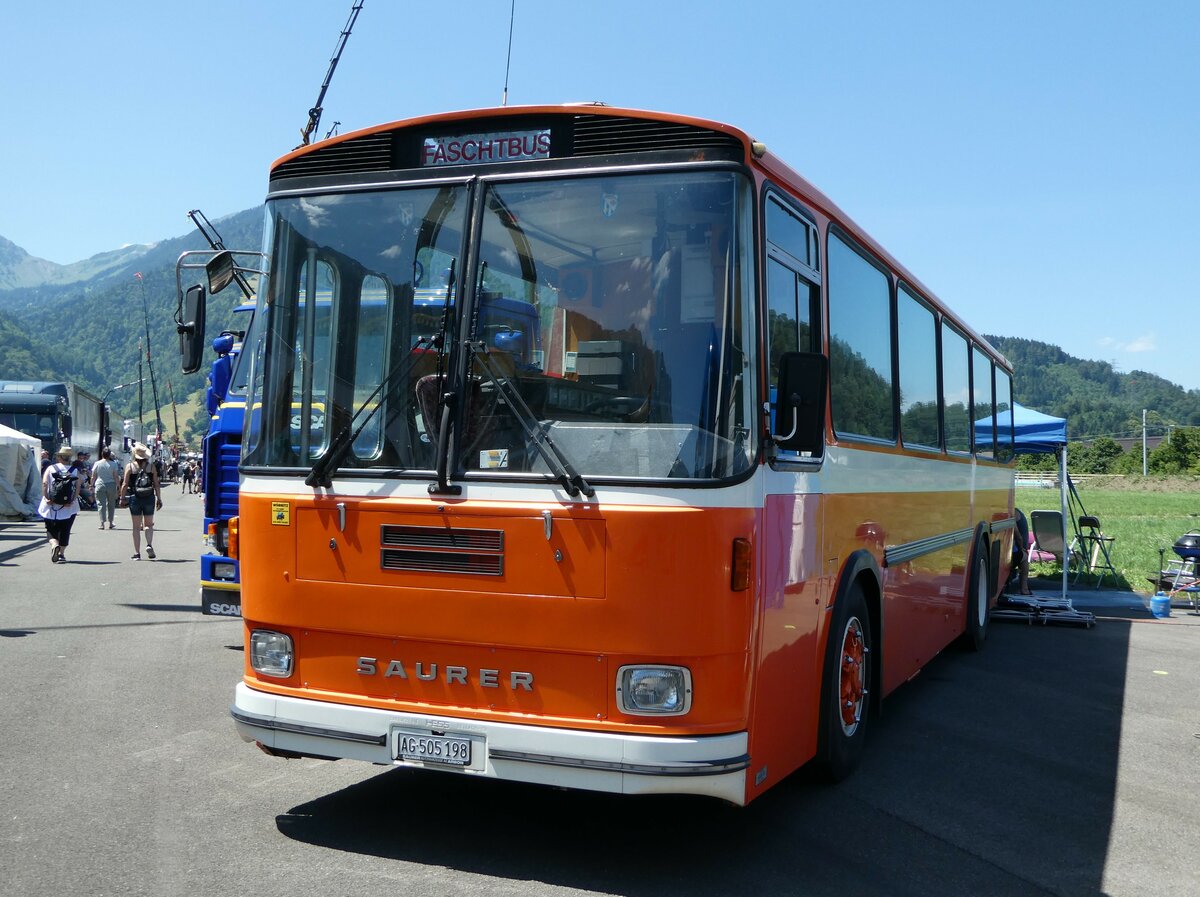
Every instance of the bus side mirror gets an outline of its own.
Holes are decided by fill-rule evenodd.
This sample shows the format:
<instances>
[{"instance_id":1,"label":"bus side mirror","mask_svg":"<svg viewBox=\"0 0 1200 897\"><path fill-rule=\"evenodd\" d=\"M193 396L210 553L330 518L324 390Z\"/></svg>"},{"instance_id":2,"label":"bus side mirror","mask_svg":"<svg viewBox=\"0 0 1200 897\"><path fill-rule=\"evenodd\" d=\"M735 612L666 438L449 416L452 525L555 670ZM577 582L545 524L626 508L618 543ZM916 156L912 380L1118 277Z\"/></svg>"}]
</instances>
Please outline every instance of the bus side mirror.
<instances>
[{"instance_id":1,"label":"bus side mirror","mask_svg":"<svg viewBox=\"0 0 1200 897\"><path fill-rule=\"evenodd\" d=\"M235 261L232 253L227 250L222 250L215 255L206 263L205 268L208 281L209 294L215 295L222 291L233 281L236 271Z\"/></svg>"},{"instance_id":2,"label":"bus side mirror","mask_svg":"<svg viewBox=\"0 0 1200 897\"><path fill-rule=\"evenodd\" d=\"M780 358L774 440L781 449L820 455L823 449L828 368L828 362L824 355L817 353L787 352Z\"/></svg>"},{"instance_id":3,"label":"bus side mirror","mask_svg":"<svg viewBox=\"0 0 1200 897\"><path fill-rule=\"evenodd\" d=\"M180 353L183 373L188 374L193 373L201 367L204 350L205 318L206 295L204 286L199 283L188 288L185 295L182 322L177 327L180 340Z\"/></svg>"}]
</instances>

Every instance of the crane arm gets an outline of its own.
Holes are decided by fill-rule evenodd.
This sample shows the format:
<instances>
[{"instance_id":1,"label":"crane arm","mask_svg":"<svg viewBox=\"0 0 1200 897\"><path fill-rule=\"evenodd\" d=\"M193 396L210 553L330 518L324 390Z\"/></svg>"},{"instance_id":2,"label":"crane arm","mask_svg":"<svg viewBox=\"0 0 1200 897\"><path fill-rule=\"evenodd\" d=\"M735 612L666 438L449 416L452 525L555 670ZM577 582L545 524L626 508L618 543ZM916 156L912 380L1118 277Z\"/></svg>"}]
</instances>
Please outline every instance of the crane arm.
<instances>
[{"instance_id":1,"label":"crane arm","mask_svg":"<svg viewBox=\"0 0 1200 897\"><path fill-rule=\"evenodd\" d=\"M363 0L355 0L352 7L347 23L341 33L333 54L324 80L320 88L316 103L309 111L307 124L301 129L301 146L308 145L313 134L318 128L322 112L322 104L334 72L357 17L363 6Z\"/></svg>"}]
</instances>

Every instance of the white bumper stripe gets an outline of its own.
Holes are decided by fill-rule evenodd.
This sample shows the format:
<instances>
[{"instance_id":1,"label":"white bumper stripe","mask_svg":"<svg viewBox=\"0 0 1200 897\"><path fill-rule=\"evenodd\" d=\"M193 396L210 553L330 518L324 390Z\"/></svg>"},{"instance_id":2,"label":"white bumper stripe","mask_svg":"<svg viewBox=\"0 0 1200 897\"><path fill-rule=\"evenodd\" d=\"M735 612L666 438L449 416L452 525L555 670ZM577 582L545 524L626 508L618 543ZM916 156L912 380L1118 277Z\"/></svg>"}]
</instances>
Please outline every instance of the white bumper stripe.
<instances>
[{"instance_id":1,"label":"white bumper stripe","mask_svg":"<svg viewBox=\"0 0 1200 897\"><path fill-rule=\"evenodd\" d=\"M682 793L712 796L740 805L745 802L745 772L750 763L747 733L696 737L667 737L619 734L471 720L389 711L265 694L238 683L231 713L241 737L274 749L329 758L357 759L378 764L415 765L394 760L388 738L393 726L466 735L485 745L483 762L476 768L445 768L463 774L615 793Z\"/></svg>"}]
</instances>

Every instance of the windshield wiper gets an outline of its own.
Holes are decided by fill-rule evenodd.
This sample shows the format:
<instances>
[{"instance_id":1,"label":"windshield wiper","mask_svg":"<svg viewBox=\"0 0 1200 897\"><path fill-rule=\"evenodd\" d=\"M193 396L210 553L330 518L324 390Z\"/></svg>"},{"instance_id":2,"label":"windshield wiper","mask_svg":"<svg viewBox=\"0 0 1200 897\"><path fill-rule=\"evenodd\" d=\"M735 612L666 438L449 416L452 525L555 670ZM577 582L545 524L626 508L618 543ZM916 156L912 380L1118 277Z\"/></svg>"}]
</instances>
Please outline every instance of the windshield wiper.
<instances>
[{"instance_id":1,"label":"windshield wiper","mask_svg":"<svg viewBox=\"0 0 1200 897\"><path fill-rule=\"evenodd\" d=\"M532 411L512 383L496 366L483 341L467 341L464 345L470 354L481 359L484 372L508 405L517 421L543 457L549 467L568 495L575 497L581 493L588 498L595 496L595 490L573 466L567 456L557 446L549 434L542 429Z\"/></svg>"},{"instance_id":2,"label":"windshield wiper","mask_svg":"<svg viewBox=\"0 0 1200 897\"><path fill-rule=\"evenodd\" d=\"M440 341L439 337L422 336L417 339L409 353L398 361L387 373L373 393L355 410L350 419L333 438L327 451L315 462L311 471L304 481L307 486L329 488L332 484L331 471L336 469L348 450L385 403L381 401L375 404L355 428L353 423L370 405L395 376L409 371L421 357L420 349L434 345Z\"/></svg>"}]
</instances>

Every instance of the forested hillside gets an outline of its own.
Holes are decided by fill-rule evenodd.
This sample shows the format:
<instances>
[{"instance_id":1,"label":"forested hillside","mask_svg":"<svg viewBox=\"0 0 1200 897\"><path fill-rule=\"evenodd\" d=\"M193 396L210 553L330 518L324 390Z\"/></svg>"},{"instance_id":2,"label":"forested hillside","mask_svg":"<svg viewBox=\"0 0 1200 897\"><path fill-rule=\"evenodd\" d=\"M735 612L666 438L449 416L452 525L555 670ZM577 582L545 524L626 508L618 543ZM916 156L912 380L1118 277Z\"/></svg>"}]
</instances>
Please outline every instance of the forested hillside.
<instances>
[{"instance_id":1,"label":"forested hillside","mask_svg":"<svg viewBox=\"0 0 1200 897\"><path fill-rule=\"evenodd\" d=\"M138 380L139 340L145 343L147 328L163 420L170 427L170 393L179 401L205 387L205 370L184 377L180 372L175 316L177 301L175 262L183 250L208 248L198 231L160 243L118 274L106 269L94 278L70 285L42 285L0 291L0 379L73 381L102 397L112 386ZM215 222L226 246L257 250L261 243L261 209L253 209ZM230 321L232 308L242 296L232 287L209 301L208 332L213 337ZM138 414L138 391L132 388L113 393L109 401L117 414L128 417ZM143 365L144 408L147 421L152 420L154 406L148 368Z\"/></svg>"},{"instance_id":2,"label":"forested hillside","mask_svg":"<svg viewBox=\"0 0 1200 897\"><path fill-rule=\"evenodd\" d=\"M1073 440L1103 436L1115 437L1140 434L1143 408L1147 410L1149 423L1159 432L1170 426L1200 427L1200 390L1187 390L1156 375L1141 371L1122 373L1115 371L1109 363L1072 357L1056 346L1033 340L987 334L987 339L1012 362L1015 374L1015 400L1026 406L1055 416L1067 418L1069 438Z\"/></svg>"}]
</instances>

